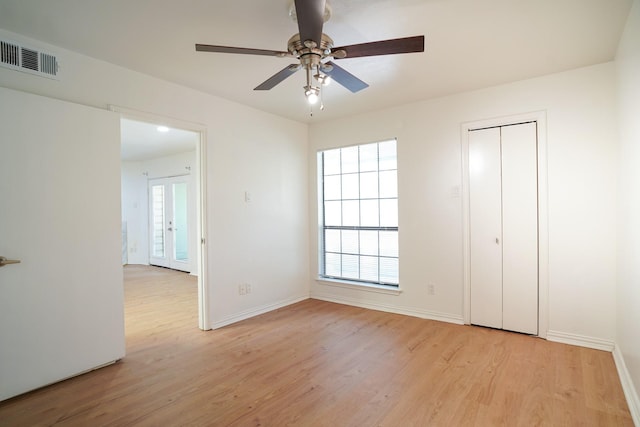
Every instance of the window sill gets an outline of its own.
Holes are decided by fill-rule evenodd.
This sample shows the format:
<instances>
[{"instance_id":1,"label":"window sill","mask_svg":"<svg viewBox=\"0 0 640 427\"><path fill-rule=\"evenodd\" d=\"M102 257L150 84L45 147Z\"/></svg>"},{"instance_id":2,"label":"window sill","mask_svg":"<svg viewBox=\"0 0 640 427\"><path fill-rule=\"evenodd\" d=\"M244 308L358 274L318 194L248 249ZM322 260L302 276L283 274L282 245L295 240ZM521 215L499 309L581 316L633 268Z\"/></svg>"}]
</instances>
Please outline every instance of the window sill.
<instances>
[{"instance_id":1,"label":"window sill","mask_svg":"<svg viewBox=\"0 0 640 427\"><path fill-rule=\"evenodd\" d=\"M390 295L399 295L403 292L399 287L371 284L345 280L333 279L319 277L315 280L322 285L332 286L349 289L353 289L363 291L372 292Z\"/></svg>"}]
</instances>

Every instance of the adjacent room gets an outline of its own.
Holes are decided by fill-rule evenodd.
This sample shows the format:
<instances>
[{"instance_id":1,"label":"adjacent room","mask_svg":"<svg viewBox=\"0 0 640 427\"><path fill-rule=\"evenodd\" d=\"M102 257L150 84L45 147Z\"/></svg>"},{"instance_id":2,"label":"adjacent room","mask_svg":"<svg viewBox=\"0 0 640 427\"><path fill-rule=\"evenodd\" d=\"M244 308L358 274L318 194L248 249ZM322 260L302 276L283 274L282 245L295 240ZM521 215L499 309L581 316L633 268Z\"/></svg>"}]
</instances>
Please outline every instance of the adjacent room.
<instances>
[{"instance_id":1,"label":"adjacent room","mask_svg":"<svg viewBox=\"0 0 640 427\"><path fill-rule=\"evenodd\" d=\"M502 0L279 0L275 2L105 2L0 0L0 191L0 425L525 425L640 425L640 172L640 0L514 2Z\"/></svg>"}]
</instances>

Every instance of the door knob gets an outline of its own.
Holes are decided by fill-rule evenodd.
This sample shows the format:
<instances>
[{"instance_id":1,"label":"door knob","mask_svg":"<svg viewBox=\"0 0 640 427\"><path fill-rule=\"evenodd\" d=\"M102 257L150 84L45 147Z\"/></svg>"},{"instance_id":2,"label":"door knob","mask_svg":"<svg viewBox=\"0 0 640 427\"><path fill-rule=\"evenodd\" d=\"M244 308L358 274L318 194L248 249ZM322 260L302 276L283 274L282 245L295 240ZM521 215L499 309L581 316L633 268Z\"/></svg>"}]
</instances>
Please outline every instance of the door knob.
<instances>
[{"instance_id":1,"label":"door knob","mask_svg":"<svg viewBox=\"0 0 640 427\"><path fill-rule=\"evenodd\" d=\"M5 258L7 257L0 256L0 267L2 267L9 264L16 264L22 262L19 260L12 260Z\"/></svg>"},{"instance_id":2,"label":"door knob","mask_svg":"<svg viewBox=\"0 0 640 427\"><path fill-rule=\"evenodd\" d=\"M497 236L495 240L496 244L499 244L499 239Z\"/></svg>"}]
</instances>

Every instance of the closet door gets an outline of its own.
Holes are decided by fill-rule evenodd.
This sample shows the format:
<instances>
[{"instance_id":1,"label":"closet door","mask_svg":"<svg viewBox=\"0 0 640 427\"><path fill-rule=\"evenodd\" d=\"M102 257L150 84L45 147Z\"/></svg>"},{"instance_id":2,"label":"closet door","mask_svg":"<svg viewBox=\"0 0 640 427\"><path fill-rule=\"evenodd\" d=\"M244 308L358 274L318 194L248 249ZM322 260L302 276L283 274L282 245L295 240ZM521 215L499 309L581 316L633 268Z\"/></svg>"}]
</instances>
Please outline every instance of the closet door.
<instances>
[{"instance_id":1,"label":"closet door","mask_svg":"<svg viewBox=\"0 0 640 427\"><path fill-rule=\"evenodd\" d=\"M500 128L491 128L469 132L470 225L471 319L471 323L496 328L502 328L502 272L501 217L501 165Z\"/></svg>"},{"instance_id":2,"label":"closet door","mask_svg":"<svg viewBox=\"0 0 640 427\"><path fill-rule=\"evenodd\" d=\"M537 138L535 122L479 130L469 131L469 181L470 243L471 315L470 319L473 324L532 334L538 334L538 261Z\"/></svg>"},{"instance_id":3,"label":"closet door","mask_svg":"<svg viewBox=\"0 0 640 427\"><path fill-rule=\"evenodd\" d=\"M503 329L533 334L538 334L538 258L537 145L536 122L501 127L502 167L502 183L503 287Z\"/></svg>"}]
</instances>

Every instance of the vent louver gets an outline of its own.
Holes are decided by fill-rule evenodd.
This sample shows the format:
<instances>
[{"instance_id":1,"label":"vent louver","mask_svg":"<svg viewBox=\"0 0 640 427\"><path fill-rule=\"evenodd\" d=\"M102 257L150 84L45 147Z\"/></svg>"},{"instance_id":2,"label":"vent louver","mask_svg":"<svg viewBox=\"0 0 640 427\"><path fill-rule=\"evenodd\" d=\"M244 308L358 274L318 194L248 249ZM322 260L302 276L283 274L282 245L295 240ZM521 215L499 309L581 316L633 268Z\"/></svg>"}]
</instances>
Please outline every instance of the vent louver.
<instances>
[{"instance_id":1,"label":"vent louver","mask_svg":"<svg viewBox=\"0 0 640 427\"><path fill-rule=\"evenodd\" d=\"M39 71L38 64L38 52L27 48L22 48L22 67L35 71Z\"/></svg>"},{"instance_id":2,"label":"vent louver","mask_svg":"<svg viewBox=\"0 0 640 427\"><path fill-rule=\"evenodd\" d=\"M58 62L56 56L51 54L47 53L9 41L0 40L0 66L49 78L58 79Z\"/></svg>"},{"instance_id":3,"label":"vent louver","mask_svg":"<svg viewBox=\"0 0 640 427\"><path fill-rule=\"evenodd\" d=\"M12 65L15 66L19 66L19 46L15 45L2 41L0 41L0 61L4 64Z\"/></svg>"},{"instance_id":4,"label":"vent louver","mask_svg":"<svg viewBox=\"0 0 640 427\"><path fill-rule=\"evenodd\" d=\"M57 73L58 66L57 61L55 56L48 54L44 53L40 53L40 70L41 72L55 76Z\"/></svg>"}]
</instances>

